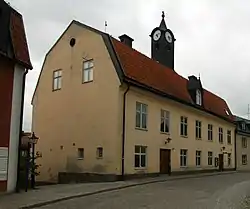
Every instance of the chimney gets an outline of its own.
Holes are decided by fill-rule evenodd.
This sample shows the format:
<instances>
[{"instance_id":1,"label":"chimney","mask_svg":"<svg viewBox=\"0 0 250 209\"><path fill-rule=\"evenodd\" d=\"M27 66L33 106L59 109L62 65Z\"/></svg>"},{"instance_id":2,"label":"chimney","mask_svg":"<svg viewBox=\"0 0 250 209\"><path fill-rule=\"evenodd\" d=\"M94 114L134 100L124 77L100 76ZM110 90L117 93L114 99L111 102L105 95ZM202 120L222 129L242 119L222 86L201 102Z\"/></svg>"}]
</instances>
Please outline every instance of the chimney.
<instances>
[{"instance_id":1,"label":"chimney","mask_svg":"<svg viewBox=\"0 0 250 209\"><path fill-rule=\"evenodd\" d=\"M120 41L128 46L132 48L132 42L135 40L133 39L127 35L126 34L122 34L124 35L119 36Z\"/></svg>"}]
</instances>

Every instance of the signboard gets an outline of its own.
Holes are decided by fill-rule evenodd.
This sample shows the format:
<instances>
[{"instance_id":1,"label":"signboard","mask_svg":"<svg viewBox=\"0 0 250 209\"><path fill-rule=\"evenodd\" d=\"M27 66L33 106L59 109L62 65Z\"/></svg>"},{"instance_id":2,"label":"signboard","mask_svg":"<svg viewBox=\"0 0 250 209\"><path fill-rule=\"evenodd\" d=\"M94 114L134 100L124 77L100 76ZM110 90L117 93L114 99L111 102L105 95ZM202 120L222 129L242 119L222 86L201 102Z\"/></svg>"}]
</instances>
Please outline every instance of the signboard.
<instances>
[{"instance_id":1,"label":"signboard","mask_svg":"<svg viewBox=\"0 0 250 209\"><path fill-rule=\"evenodd\" d=\"M7 180L7 176L8 162L8 148L6 147L0 147L0 180Z\"/></svg>"}]
</instances>

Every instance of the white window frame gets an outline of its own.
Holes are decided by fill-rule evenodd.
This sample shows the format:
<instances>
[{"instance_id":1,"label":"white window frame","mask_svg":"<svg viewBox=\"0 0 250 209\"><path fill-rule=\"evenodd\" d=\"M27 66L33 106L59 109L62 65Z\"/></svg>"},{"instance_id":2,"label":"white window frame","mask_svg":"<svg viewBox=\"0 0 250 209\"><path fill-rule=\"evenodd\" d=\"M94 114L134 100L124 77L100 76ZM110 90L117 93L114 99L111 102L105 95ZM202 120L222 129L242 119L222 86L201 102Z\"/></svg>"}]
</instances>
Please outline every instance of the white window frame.
<instances>
[{"instance_id":1,"label":"white window frame","mask_svg":"<svg viewBox=\"0 0 250 209\"><path fill-rule=\"evenodd\" d=\"M223 128L221 127L219 127L219 143L223 143Z\"/></svg>"},{"instance_id":2,"label":"white window frame","mask_svg":"<svg viewBox=\"0 0 250 209\"><path fill-rule=\"evenodd\" d=\"M242 139L242 148L247 148L247 138L243 136Z\"/></svg>"},{"instance_id":3,"label":"white window frame","mask_svg":"<svg viewBox=\"0 0 250 209\"><path fill-rule=\"evenodd\" d=\"M188 150L186 149L181 149L180 152L180 167L187 167L188 161Z\"/></svg>"},{"instance_id":4,"label":"white window frame","mask_svg":"<svg viewBox=\"0 0 250 209\"><path fill-rule=\"evenodd\" d=\"M53 85L52 87L53 91L56 91L61 89L62 87L62 70L60 69L58 70L53 71L53 81L52 85Z\"/></svg>"},{"instance_id":5,"label":"white window frame","mask_svg":"<svg viewBox=\"0 0 250 209\"><path fill-rule=\"evenodd\" d=\"M213 141L213 125L212 124L208 124L208 141Z\"/></svg>"},{"instance_id":6,"label":"white window frame","mask_svg":"<svg viewBox=\"0 0 250 209\"><path fill-rule=\"evenodd\" d=\"M247 165L247 155L246 154L242 154L242 165Z\"/></svg>"},{"instance_id":7,"label":"white window frame","mask_svg":"<svg viewBox=\"0 0 250 209\"><path fill-rule=\"evenodd\" d=\"M134 161L134 165L135 169L138 169L143 168L143 169L147 167L147 146L137 145L135 145ZM136 160L136 156L139 156L139 166L136 166L135 162ZM145 157L145 166L142 165L142 157ZM138 150L135 148L139 148L139 152L135 151ZM146 151L144 152L143 153L143 148Z\"/></svg>"},{"instance_id":8,"label":"white window frame","mask_svg":"<svg viewBox=\"0 0 250 209\"><path fill-rule=\"evenodd\" d=\"M93 81L93 70L94 66L93 59L89 59L91 60L87 60L83 62L83 69L82 78L82 82L85 83Z\"/></svg>"},{"instance_id":9,"label":"white window frame","mask_svg":"<svg viewBox=\"0 0 250 209\"><path fill-rule=\"evenodd\" d=\"M196 92L196 104L198 105L202 105L202 98L201 91L197 89Z\"/></svg>"},{"instance_id":10,"label":"white window frame","mask_svg":"<svg viewBox=\"0 0 250 209\"><path fill-rule=\"evenodd\" d=\"M246 130L246 125L243 121L241 125L242 130Z\"/></svg>"},{"instance_id":11,"label":"white window frame","mask_svg":"<svg viewBox=\"0 0 250 209\"><path fill-rule=\"evenodd\" d=\"M180 119L180 135L186 137L188 136L188 118L185 116L181 116ZM186 134L185 132L186 129Z\"/></svg>"},{"instance_id":12,"label":"white window frame","mask_svg":"<svg viewBox=\"0 0 250 209\"><path fill-rule=\"evenodd\" d=\"M197 120L195 122L195 131L196 139L201 139L202 137L202 122Z\"/></svg>"},{"instance_id":13,"label":"white window frame","mask_svg":"<svg viewBox=\"0 0 250 209\"><path fill-rule=\"evenodd\" d=\"M196 150L196 167L200 167L201 165L201 153L203 153L199 150ZM199 162L199 163L198 164L198 162Z\"/></svg>"},{"instance_id":14,"label":"white window frame","mask_svg":"<svg viewBox=\"0 0 250 209\"><path fill-rule=\"evenodd\" d=\"M160 131L163 133L169 133L170 131L170 125L169 127L170 121L170 115L169 111L168 111L161 109L161 116ZM168 130L166 130L166 129L166 124L168 128ZM163 130L162 127L162 121L163 123Z\"/></svg>"},{"instance_id":15,"label":"white window frame","mask_svg":"<svg viewBox=\"0 0 250 209\"><path fill-rule=\"evenodd\" d=\"M141 129L147 129L147 122L148 112L147 114L148 110L148 105L140 102L136 102L136 116L135 127ZM144 123L143 125L143 115L145 118L145 127L143 127ZM139 115L139 124L137 124L137 118Z\"/></svg>"},{"instance_id":16,"label":"white window frame","mask_svg":"<svg viewBox=\"0 0 250 209\"><path fill-rule=\"evenodd\" d=\"M231 135L232 131L231 130L227 130L227 142L228 144L232 144L232 133Z\"/></svg>"},{"instance_id":17,"label":"white window frame","mask_svg":"<svg viewBox=\"0 0 250 209\"><path fill-rule=\"evenodd\" d=\"M213 164L213 152L212 151L208 151L208 166L212 166Z\"/></svg>"}]
</instances>

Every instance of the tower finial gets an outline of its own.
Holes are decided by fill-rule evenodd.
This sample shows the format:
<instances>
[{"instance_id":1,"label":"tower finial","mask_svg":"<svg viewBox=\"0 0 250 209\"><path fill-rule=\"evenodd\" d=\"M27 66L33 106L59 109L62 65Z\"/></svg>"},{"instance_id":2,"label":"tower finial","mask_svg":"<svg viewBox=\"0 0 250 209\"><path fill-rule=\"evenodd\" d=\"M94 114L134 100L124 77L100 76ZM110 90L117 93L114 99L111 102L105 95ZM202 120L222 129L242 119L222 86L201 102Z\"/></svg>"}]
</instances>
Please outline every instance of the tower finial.
<instances>
[{"instance_id":1,"label":"tower finial","mask_svg":"<svg viewBox=\"0 0 250 209\"><path fill-rule=\"evenodd\" d=\"M162 12L162 19L166 18L165 17L165 14L163 10Z\"/></svg>"}]
</instances>

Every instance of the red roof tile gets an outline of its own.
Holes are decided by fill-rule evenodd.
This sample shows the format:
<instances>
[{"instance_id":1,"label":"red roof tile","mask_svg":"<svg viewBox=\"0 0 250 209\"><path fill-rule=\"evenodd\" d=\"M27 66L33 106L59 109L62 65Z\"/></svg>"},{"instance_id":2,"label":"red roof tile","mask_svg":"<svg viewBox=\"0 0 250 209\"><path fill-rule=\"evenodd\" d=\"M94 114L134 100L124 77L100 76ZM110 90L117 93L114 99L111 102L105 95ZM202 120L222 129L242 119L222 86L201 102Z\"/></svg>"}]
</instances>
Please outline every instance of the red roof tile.
<instances>
[{"instance_id":1,"label":"red roof tile","mask_svg":"<svg viewBox=\"0 0 250 209\"><path fill-rule=\"evenodd\" d=\"M28 69L32 69L32 65L30 59L28 47L26 38L23 20L22 16L19 13L12 9L10 20L10 31L12 42L15 58Z\"/></svg>"},{"instance_id":2,"label":"red roof tile","mask_svg":"<svg viewBox=\"0 0 250 209\"><path fill-rule=\"evenodd\" d=\"M115 39L113 37L112 40L115 50L120 61L126 77L146 86L152 88L161 92L172 96L187 103L194 104L189 94L187 87L188 80L178 74L172 70L160 64L146 56ZM233 120L232 114L227 104L223 99L208 91L204 89L203 100L204 109L207 111L231 121ZM228 116L225 110L230 114Z\"/></svg>"}]
</instances>

